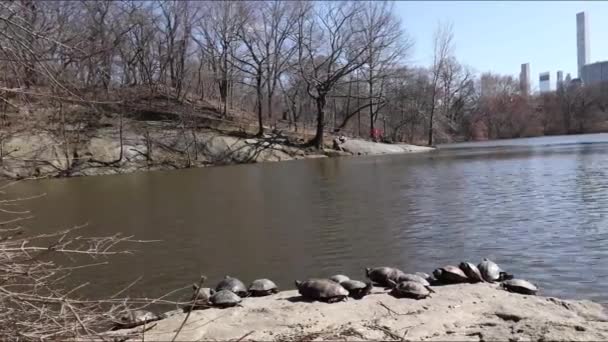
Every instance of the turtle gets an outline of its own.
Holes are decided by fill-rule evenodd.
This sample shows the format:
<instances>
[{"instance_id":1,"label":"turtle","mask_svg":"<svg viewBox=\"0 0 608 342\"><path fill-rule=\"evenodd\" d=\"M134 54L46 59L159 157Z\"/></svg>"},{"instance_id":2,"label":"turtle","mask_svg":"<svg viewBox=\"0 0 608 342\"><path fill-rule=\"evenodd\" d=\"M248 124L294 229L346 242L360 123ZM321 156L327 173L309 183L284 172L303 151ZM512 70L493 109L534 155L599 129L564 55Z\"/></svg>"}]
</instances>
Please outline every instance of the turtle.
<instances>
[{"instance_id":1,"label":"turtle","mask_svg":"<svg viewBox=\"0 0 608 342\"><path fill-rule=\"evenodd\" d=\"M118 320L114 321L114 325L113 330L126 329L132 328L165 318L164 314L159 315L149 311L141 310L128 310L120 316L119 315Z\"/></svg>"},{"instance_id":2,"label":"turtle","mask_svg":"<svg viewBox=\"0 0 608 342\"><path fill-rule=\"evenodd\" d=\"M246 297L248 295L248 291L243 282L238 279L229 276L225 276L223 280L219 282L215 289L217 291L228 290L242 297Z\"/></svg>"},{"instance_id":3,"label":"turtle","mask_svg":"<svg viewBox=\"0 0 608 342\"><path fill-rule=\"evenodd\" d=\"M329 279L339 284L345 281L347 281L351 279L347 276L339 274L338 274L330 277Z\"/></svg>"},{"instance_id":4,"label":"turtle","mask_svg":"<svg viewBox=\"0 0 608 342\"><path fill-rule=\"evenodd\" d=\"M444 284L448 284L463 283L469 281L466 275L459 267L448 265L441 268L439 268L433 271L434 276L440 283Z\"/></svg>"},{"instance_id":5,"label":"turtle","mask_svg":"<svg viewBox=\"0 0 608 342\"><path fill-rule=\"evenodd\" d=\"M193 283L192 287L194 291L188 302L188 304L183 307L184 312L187 312L191 310L205 309L210 307L209 299L216 291L210 288L201 288L199 289L199 285Z\"/></svg>"},{"instance_id":6,"label":"turtle","mask_svg":"<svg viewBox=\"0 0 608 342\"><path fill-rule=\"evenodd\" d=\"M383 286L389 287L390 285L389 279L393 281L393 282L397 282L398 277L405 273L400 270L392 267L377 267L375 268L365 268L367 278L369 278L372 282L377 284Z\"/></svg>"},{"instance_id":7,"label":"turtle","mask_svg":"<svg viewBox=\"0 0 608 342\"><path fill-rule=\"evenodd\" d=\"M520 279L509 279L511 280L506 280L501 283L501 287L510 292L520 293L521 294L534 295L538 292L538 288L534 285L526 280Z\"/></svg>"},{"instance_id":8,"label":"turtle","mask_svg":"<svg viewBox=\"0 0 608 342\"><path fill-rule=\"evenodd\" d=\"M435 280L434 277L424 272L415 272L414 274L423 278L430 283L431 282Z\"/></svg>"},{"instance_id":9,"label":"turtle","mask_svg":"<svg viewBox=\"0 0 608 342\"><path fill-rule=\"evenodd\" d=\"M233 292L229 290L219 290L212 295L209 300L212 305L216 307L223 308L231 307L239 305L242 300L240 296Z\"/></svg>"},{"instance_id":10,"label":"turtle","mask_svg":"<svg viewBox=\"0 0 608 342\"><path fill-rule=\"evenodd\" d=\"M420 283L415 281L404 281L397 284L393 288L390 293L392 296L399 298L404 298L423 299L430 296L430 294L435 292L431 288Z\"/></svg>"},{"instance_id":11,"label":"turtle","mask_svg":"<svg viewBox=\"0 0 608 342\"><path fill-rule=\"evenodd\" d=\"M474 264L467 262L461 262L459 265L460 269L465 273L471 283L483 282L485 281L481 274L481 273L478 268Z\"/></svg>"},{"instance_id":12,"label":"turtle","mask_svg":"<svg viewBox=\"0 0 608 342\"><path fill-rule=\"evenodd\" d=\"M497 264L486 258L485 257L478 266L478 268L483 278L488 282L495 282L501 280L501 273L503 278L505 274Z\"/></svg>"},{"instance_id":13,"label":"turtle","mask_svg":"<svg viewBox=\"0 0 608 342\"><path fill-rule=\"evenodd\" d=\"M192 284L193 292L189 300L185 300L190 303L182 308L185 312L192 310L209 308L209 298L216 292L210 288L202 288L203 283L206 281L207 277L202 275L198 284Z\"/></svg>"},{"instance_id":14,"label":"turtle","mask_svg":"<svg viewBox=\"0 0 608 342\"><path fill-rule=\"evenodd\" d=\"M276 284L272 281L268 279L258 279L253 281L249 287L249 295L257 297L261 296L265 296L277 293L279 292Z\"/></svg>"},{"instance_id":15,"label":"turtle","mask_svg":"<svg viewBox=\"0 0 608 342\"><path fill-rule=\"evenodd\" d=\"M349 291L347 290L339 284L329 279L316 279L314 278L304 281L295 280L295 284L300 294L305 298L315 300L324 301L330 303L346 300L349 295Z\"/></svg>"},{"instance_id":16,"label":"turtle","mask_svg":"<svg viewBox=\"0 0 608 342\"><path fill-rule=\"evenodd\" d=\"M414 274L410 274L402 273L404 274L399 274L395 282L399 283L400 282L408 281L412 281L420 283L425 286L429 286L430 284L426 279L418 275Z\"/></svg>"},{"instance_id":17,"label":"turtle","mask_svg":"<svg viewBox=\"0 0 608 342\"><path fill-rule=\"evenodd\" d=\"M350 279L339 283L344 288L349 292L349 296L356 299L360 299L369 294L373 288L373 284L370 282L366 282L355 280L350 280Z\"/></svg>"}]
</instances>

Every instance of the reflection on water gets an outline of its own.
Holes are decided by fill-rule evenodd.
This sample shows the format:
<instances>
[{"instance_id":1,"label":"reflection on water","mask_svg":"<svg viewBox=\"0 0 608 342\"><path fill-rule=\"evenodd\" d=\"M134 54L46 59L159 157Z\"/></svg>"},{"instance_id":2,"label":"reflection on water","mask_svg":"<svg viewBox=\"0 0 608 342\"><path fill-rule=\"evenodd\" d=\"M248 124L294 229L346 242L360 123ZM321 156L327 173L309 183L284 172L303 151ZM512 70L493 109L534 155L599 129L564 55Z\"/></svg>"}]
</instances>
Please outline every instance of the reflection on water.
<instances>
[{"instance_id":1,"label":"reflection on water","mask_svg":"<svg viewBox=\"0 0 608 342\"><path fill-rule=\"evenodd\" d=\"M131 294L154 296L196 281L202 272L214 282L227 273L248 281L261 277L273 278L284 288L292 287L293 279L342 273L361 278L364 266L395 265L407 271L431 271L437 266L490 257L509 271L539 284L546 295L608 301L608 269L603 266L608 259L607 231L608 183L606 176L608 140L605 135L585 136L524 139L509 142L464 144L443 147L432 154L331 159L135 174L131 175L50 180L23 183L12 190L20 195L47 192L46 198L30 202L30 206L37 216L31 227L44 232L88 222L87 235L105 235L121 232L143 239L160 239L164 242L136 246L139 251L133 256L111 257L112 266L79 273L76 281L95 279L89 290L109 293L129 283L140 275L145 276Z\"/></svg>"}]
</instances>

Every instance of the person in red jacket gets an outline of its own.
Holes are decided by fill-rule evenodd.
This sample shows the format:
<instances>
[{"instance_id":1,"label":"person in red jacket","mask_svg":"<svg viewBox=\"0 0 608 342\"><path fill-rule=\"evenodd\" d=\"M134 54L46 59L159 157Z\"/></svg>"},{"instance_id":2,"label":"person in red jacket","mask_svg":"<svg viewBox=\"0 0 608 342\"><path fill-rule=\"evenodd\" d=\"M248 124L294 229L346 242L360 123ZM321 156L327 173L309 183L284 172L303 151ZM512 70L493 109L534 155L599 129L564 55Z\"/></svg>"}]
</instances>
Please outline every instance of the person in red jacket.
<instances>
[{"instance_id":1,"label":"person in red jacket","mask_svg":"<svg viewBox=\"0 0 608 342\"><path fill-rule=\"evenodd\" d=\"M373 141L381 141L383 134L383 133L380 129L376 128L375 128L371 130L370 135Z\"/></svg>"}]
</instances>

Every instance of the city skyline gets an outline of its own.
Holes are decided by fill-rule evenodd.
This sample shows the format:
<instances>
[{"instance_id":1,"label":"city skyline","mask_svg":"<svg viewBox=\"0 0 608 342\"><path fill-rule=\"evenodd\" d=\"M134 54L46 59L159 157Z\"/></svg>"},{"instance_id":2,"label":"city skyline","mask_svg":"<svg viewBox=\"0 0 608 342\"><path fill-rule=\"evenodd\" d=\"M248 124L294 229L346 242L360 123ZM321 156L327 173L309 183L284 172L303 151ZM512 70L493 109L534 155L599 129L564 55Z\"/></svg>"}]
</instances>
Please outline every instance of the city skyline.
<instances>
[{"instance_id":1,"label":"city skyline","mask_svg":"<svg viewBox=\"0 0 608 342\"><path fill-rule=\"evenodd\" d=\"M539 91L538 76L541 72L550 71L553 75L560 69L564 75L571 74L574 79L578 75L576 15L580 12L587 12L589 24L589 45L592 46L587 57L590 64L608 59L608 45L603 43L601 38L608 35L608 22L600 18L608 16L608 3L583 1L577 2L566 1L553 3L549 6L543 2L397 2L394 7L403 20L403 26L416 43L409 59L412 64L428 66L432 58L432 39L433 33L439 22L452 22L454 26L455 55L463 63L473 68L478 73L489 72L519 77L521 64L530 63L531 92ZM555 88L556 76L551 76L551 87Z\"/></svg>"}]
</instances>

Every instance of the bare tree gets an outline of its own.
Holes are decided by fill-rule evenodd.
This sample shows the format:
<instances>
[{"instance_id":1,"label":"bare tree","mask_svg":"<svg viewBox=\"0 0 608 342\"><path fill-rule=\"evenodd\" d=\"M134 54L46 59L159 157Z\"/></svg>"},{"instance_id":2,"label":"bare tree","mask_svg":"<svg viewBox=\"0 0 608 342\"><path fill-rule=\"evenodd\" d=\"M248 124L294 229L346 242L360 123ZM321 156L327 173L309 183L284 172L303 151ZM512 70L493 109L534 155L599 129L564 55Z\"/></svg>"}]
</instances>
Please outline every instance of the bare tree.
<instances>
[{"instance_id":1,"label":"bare tree","mask_svg":"<svg viewBox=\"0 0 608 342\"><path fill-rule=\"evenodd\" d=\"M297 3L285 1L269 0L271 1L265 1L261 7L261 11L263 31L262 40L264 48L264 52L266 56L266 89L268 117L272 119L273 111L273 97L278 83L283 73L289 66L289 62L296 51L297 46L288 38L293 35L297 17L296 16Z\"/></svg>"},{"instance_id":2,"label":"bare tree","mask_svg":"<svg viewBox=\"0 0 608 342\"><path fill-rule=\"evenodd\" d=\"M265 77L265 66L268 62L269 56L265 45L264 34L258 25L262 19L264 13L253 10L248 13L247 20L244 20L238 31L238 36L243 43L245 52L242 58L236 53L233 57L239 63L235 63L235 67L247 74L254 80L254 86L256 93L256 107L258 122L258 135L262 136L264 132L263 119L263 90L264 82L269 82Z\"/></svg>"},{"instance_id":3,"label":"bare tree","mask_svg":"<svg viewBox=\"0 0 608 342\"><path fill-rule=\"evenodd\" d=\"M158 29L162 34L163 40L159 46L161 52L160 73L165 83L176 89L176 97L179 98L183 90L186 73L186 58L192 33L193 24L198 12L198 7L194 6L188 1L166 0L161 0L159 6L162 20L157 20ZM168 73L168 83L167 80L167 71Z\"/></svg>"},{"instance_id":4,"label":"bare tree","mask_svg":"<svg viewBox=\"0 0 608 342\"><path fill-rule=\"evenodd\" d=\"M479 82L479 94L476 106L476 121L481 121L487 129L487 138L504 138L519 137L527 135L533 129L536 124L536 117L532 105L527 97L520 94L518 81L514 78L510 76L504 76L487 73L481 75Z\"/></svg>"},{"instance_id":5,"label":"bare tree","mask_svg":"<svg viewBox=\"0 0 608 342\"><path fill-rule=\"evenodd\" d=\"M364 58L367 62L362 66L362 72L368 87L368 101L370 125L370 135L374 128L377 116L385 101L384 96L385 83L399 62L404 60L409 49L412 45L411 41L404 35L401 23L394 13L394 7L392 2L384 1L370 1L364 3L362 15Z\"/></svg>"},{"instance_id":6,"label":"bare tree","mask_svg":"<svg viewBox=\"0 0 608 342\"><path fill-rule=\"evenodd\" d=\"M430 80L428 70L421 68L413 69L401 68L395 70L387 85L388 117L392 131L391 138L395 141L402 141L415 142L417 130L421 132L427 110L430 105Z\"/></svg>"},{"instance_id":7,"label":"bare tree","mask_svg":"<svg viewBox=\"0 0 608 342\"><path fill-rule=\"evenodd\" d=\"M431 98L428 116L428 145L433 146L435 116L437 108L437 102L439 93L441 90L439 87L440 78L447 62L452 53L453 47L453 26L450 22L449 24L439 24L439 25L434 34L433 63L431 67L432 78L431 81Z\"/></svg>"},{"instance_id":8,"label":"bare tree","mask_svg":"<svg viewBox=\"0 0 608 342\"><path fill-rule=\"evenodd\" d=\"M203 51L211 66L219 91L221 100L223 107L222 114L226 117L228 98L231 86L232 67L234 64L230 62L232 58L233 53L236 49L235 45L239 40L239 31L243 24L245 17L243 14L244 7L242 3L234 1L226 1L218 2L211 1L198 3L201 6L205 6L206 11L204 16L200 18L198 30L193 37Z\"/></svg>"},{"instance_id":9,"label":"bare tree","mask_svg":"<svg viewBox=\"0 0 608 342\"><path fill-rule=\"evenodd\" d=\"M364 47L360 45L363 32L358 28L361 12L360 8L353 3L343 2L324 2L320 8L313 7L311 3L303 3L299 13L297 28L296 40L298 47L298 69L306 85L307 94L316 102L317 116L317 124L315 137L309 143L318 148L322 148L325 123L325 109L327 102L327 96L341 79L366 64L367 60L364 56Z\"/></svg>"}]
</instances>

